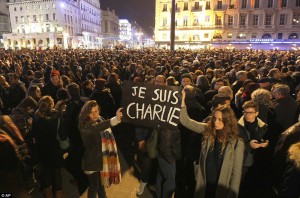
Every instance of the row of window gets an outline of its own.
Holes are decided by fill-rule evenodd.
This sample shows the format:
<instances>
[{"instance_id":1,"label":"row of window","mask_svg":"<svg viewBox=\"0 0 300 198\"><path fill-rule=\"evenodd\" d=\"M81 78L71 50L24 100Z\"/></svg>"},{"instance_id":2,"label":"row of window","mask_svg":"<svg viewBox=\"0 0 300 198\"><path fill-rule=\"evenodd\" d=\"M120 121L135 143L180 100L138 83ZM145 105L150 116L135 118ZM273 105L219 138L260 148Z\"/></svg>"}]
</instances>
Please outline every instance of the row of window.
<instances>
[{"instance_id":1,"label":"row of window","mask_svg":"<svg viewBox=\"0 0 300 198\"><path fill-rule=\"evenodd\" d=\"M201 8L199 2L194 2L194 4L193 11L197 11L201 10ZM249 0L241 0L241 7L242 9L246 9ZM216 5L216 9L223 9L223 5L222 0L218 0ZM262 0L254 0L254 4L253 7L256 8L260 8L260 4ZM281 5L280 5L282 8L287 7L288 1L289 0L281 0ZM268 1L267 6L267 8L272 8L274 4L274 0L266 0ZM183 7L183 11L188 11L189 9L189 4L188 2L184 2ZM210 1L206 1L205 4L205 10L210 10L211 8L211 6ZM168 10L168 4L164 3L166 4L163 4L163 12L167 12ZM295 5L296 7L300 6L300 0L296 0L295 3ZM234 3L233 5L230 1L229 8L230 9L234 9ZM180 10L177 3L176 3L175 7L176 11L178 11Z\"/></svg>"},{"instance_id":2,"label":"row of window","mask_svg":"<svg viewBox=\"0 0 300 198\"><path fill-rule=\"evenodd\" d=\"M32 9L35 10L36 10L36 8L40 9L41 11L43 8L43 6L41 5L35 6L37 5L32 5ZM20 8L19 6L19 10L18 9L17 7L14 7L14 11L21 11L23 11L23 7L21 6ZM49 9L49 5L47 4L45 4L44 7L45 9ZM56 4L53 3L51 7L55 9L56 8ZM30 8L30 6L27 6L26 5L25 10L29 10Z\"/></svg>"},{"instance_id":3,"label":"row of window","mask_svg":"<svg viewBox=\"0 0 300 198\"><path fill-rule=\"evenodd\" d=\"M188 34L185 34L181 36L176 35L175 38L175 40L190 40ZM249 36L245 33L239 33L236 35L236 39L247 39L247 36ZM299 39L299 35L296 33L291 33L288 37L288 39ZM262 39L272 39L272 36L269 34L267 33L261 36ZM200 40L200 35L196 34L194 35L192 35L192 40L196 41ZM213 39L222 39L222 35L218 33L217 33L213 35ZM257 33L253 32L252 34L251 32L251 39L256 39L257 37ZM233 37L233 33L227 33L227 39L232 39ZM283 39L283 33L278 33L277 35L277 39ZM203 36L204 39L209 39L209 33L204 33ZM165 39L167 39L168 34L162 34L162 38Z\"/></svg>"},{"instance_id":4,"label":"row of window","mask_svg":"<svg viewBox=\"0 0 300 198\"><path fill-rule=\"evenodd\" d=\"M247 16L249 16L245 14L241 14L239 18L239 25L241 26L245 26L249 24L253 25L254 26L258 26L259 24L259 19L260 19L259 15L252 15L252 20L249 20L247 24ZM294 13L293 16L292 25L300 25L300 13ZM272 24L272 17L274 17L270 14L266 14L264 20L264 25L269 26L273 25ZM279 17L279 25L286 25L287 14L280 14ZM222 25L222 17L216 14L215 19L215 25L219 26ZM229 26L233 26L234 22L234 18L232 15L228 15L227 21L227 25ZM192 26L198 26L200 25L199 20L198 18L195 18L193 22ZM166 16L162 21L162 25L163 27L168 26L168 22ZM207 26L210 22L210 16L205 16L204 23ZM187 17L183 19L182 24L184 26L188 26L188 19ZM175 26L178 26L178 22L179 21L175 20Z\"/></svg>"},{"instance_id":5,"label":"row of window","mask_svg":"<svg viewBox=\"0 0 300 198\"><path fill-rule=\"evenodd\" d=\"M50 32L51 30L50 25L48 24L46 25L45 26L40 28L41 29L37 28L37 29L34 27L30 29L26 29L28 30L26 32L25 26L21 26L20 28L17 28L17 33L32 33L41 32L39 31L44 32ZM75 30L77 29L71 26L65 25L64 31L67 33L71 34L72 35L74 34L74 30ZM52 32L58 32L58 28L57 27L53 27Z\"/></svg>"},{"instance_id":6,"label":"row of window","mask_svg":"<svg viewBox=\"0 0 300 198\"><path fill-rule=\"evenodd\" d=\"M86 6L83 4L81 4L81 10L86 11L90 13L94 16L99 16L99 11L93 9L88 6Z\"/></svg>"},{"instance_id":7,"label":"row of window","mask_svg":"<svg viewBox=\"0 0 300 198\"><path fill-rule=\"evenodd\" d=\"M44 14L46 15L32 15L22 16L18 17L20 16L15 16L15 22L18 23L23 23L27 22L25 23L36 22L43 22L44 20L47 21L51 20L49 14ZM54 12L52 15L52 20L55 21L56 19L56 15Z\"/></svg>"}]
</instances>

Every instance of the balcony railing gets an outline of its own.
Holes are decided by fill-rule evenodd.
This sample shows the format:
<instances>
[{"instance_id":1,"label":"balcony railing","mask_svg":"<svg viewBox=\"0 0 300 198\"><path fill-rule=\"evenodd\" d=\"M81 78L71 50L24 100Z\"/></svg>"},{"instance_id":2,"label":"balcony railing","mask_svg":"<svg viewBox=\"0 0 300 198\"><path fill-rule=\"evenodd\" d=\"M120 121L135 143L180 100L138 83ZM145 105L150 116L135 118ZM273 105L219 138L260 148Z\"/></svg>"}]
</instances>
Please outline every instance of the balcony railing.
<instances>
[{"instance_id":1,"label":"balcony railing","mask_svg":"<svg viewBox=\"0 0 300 198\"><path fill-rule=\"evenodd\" d=\"M198 12L202 11L202 6L198 6L200 7L192 7L192 10L190 11L194 12Z\"/></svg>"}]
</instances>

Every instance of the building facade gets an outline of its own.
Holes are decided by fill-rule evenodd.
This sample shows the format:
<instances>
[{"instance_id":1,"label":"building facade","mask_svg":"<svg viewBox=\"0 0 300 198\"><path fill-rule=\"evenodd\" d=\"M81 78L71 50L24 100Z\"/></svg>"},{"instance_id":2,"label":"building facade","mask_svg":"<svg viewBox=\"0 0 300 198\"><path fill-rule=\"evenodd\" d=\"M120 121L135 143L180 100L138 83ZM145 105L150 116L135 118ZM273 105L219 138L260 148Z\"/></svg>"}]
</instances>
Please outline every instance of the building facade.
<instances>
[{"instance_id":1,"label":"building facade","mask_svg":"<svg viewBox=\"0 0 300 198\"><path fill-rule=\"evenodd\" d=\"M109 8L106 10L102 10L102 24L101 28L102 32L102 47L107 48L112 48L118 44L119 40L119 32L120 34L119 25L119 18L116 14L114 10L110 11Z\"/></svg>"},{"instance_id":2,"label":"building facade","mask_svg":"<svg viewBox=\"0 0 300 198\"><path fill-rule=\"evenodd\" d=\"M4 46L3 34L12 32L11 31L10 26L9 14L8 5L6 5L6 1L0 1L0 48L3 48Z\"/></svg>"},{"instance_id":3,"label":"building facade","mask_svg":"<svg viewBox=\"0 0 300 198\"><path fill-rule=\"evenodd\" d=\"M128 48L132 47L132 30L131 23L126 19L121 19L120 18L119 23L120 35L119 33L120 42L122 45Z\"/></svg>"},{"instance_id":4,"label":"building facade","mask_svg":"<svg viewBox=\"0 0 300 198\"><path fill-rule=\"evenodd\" d=\"M6 49L19 49L23 48L34 49L57 48L75 48L79 47L84 48L100 48L100 36L101 30L100 23L100 3L96 0L83 0L79 1L73 0L10 0L8 4L10 16L12 33L4 35L4 44Z\"/></svg>"},{"instance_id":5,"label":"building facade","mask_svg":"<svg viewBox=\"0 0 300 198\"><path fill-rule=\"evenodd\" d=\"M279 47L286 44L300 44L299 36L300 30L300 0L176 0L175 15L175 47L204 48L208 48L214 45L215 47L230 46L233 44L239 44L245 47L252 48L261 44L270 44L271 48ZM155 37L155 41L157 45L168 47L170 43L171 11L171 1L167 0L156 0Z\"/></svg>"}]
</instances>

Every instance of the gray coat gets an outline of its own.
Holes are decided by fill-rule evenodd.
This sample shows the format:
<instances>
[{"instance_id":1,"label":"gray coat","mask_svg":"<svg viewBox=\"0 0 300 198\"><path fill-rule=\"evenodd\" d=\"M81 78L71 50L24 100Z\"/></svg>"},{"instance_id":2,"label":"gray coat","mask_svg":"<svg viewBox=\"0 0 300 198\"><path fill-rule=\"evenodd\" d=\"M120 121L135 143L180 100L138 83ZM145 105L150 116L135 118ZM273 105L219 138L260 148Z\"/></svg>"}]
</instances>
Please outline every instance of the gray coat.
<instances>
[{"instance_id":1,"label":"gray coat","mask_svg":"<svg viewBox=\"0 0 300 198\"><path fill-rule=\"evenodd\" d=\"M225 150L223 162L218 180L218 184L216 192L216 198L238 197L239 188L240 184L242 169L243 160L244 152L244 144L242 140L238 139L229 142L226 147ZM200 198L205 197L206 179L206 169L205 165L206 163L206 159L211 142L210 140L206 140L202 142L201 151L199 159L199 165L194 165L196 185L194 198ZM197 122L189 118L185 107L181 109L180 117L180 121L184 126L193 131L199 133L203 133L207 127L206 123Z\"/></svg>"}]
</instances>

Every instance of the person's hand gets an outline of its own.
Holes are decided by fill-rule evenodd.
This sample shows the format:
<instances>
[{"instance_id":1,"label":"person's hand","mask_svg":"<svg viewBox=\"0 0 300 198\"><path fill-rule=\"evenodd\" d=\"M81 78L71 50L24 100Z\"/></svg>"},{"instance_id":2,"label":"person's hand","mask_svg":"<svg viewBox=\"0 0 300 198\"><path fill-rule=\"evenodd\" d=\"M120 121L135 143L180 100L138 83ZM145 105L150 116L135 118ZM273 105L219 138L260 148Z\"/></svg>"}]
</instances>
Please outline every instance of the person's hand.
<instances>
[{"instance_id":1,"label":"person's hand","mask_svg":"<svg viewBox=\"0 0 300 198\"><path fill-rule=\"evenodd\" d=\"M14 141L9 135L5 134L0 134L0 142L6 142L6 141L10 143L13 147L16 147L13 149L17 149L17 148Z\"/></svg>"},{"instance_id":2,"label":"person's hand","mask_svg":"<svg viewBox=\"0 0 300 198\"><path fill-rule=\"evenodd\" d=\"M33 119L31 118L30 117L27 121L28 125L30 125L31 127Z\"/></svg>"},{"instance_id":3,"label":"person's hand","mask_svg":"<svg viewBox=\"0 0 300 198\"><path fill-rule=\"evenodd\" d=\"M143 139L143 141L138 142L138 149L142 152L146 152L146 143Z\"/></svg>"},{"instance_id":4,"label":"person's hand","mask_svg":"<svg viewBox=\"0 0 300 198\"><path fill-rule=\"evenodd\" d=\"M269 141L267 140L263 141L265 142L260 143L261 147L265 148L269 145Z\"/></svg>"},{"instance_id":5,"label":"person's hand","mask_svg":"<svg viewBox=\"0 0 300 198\"><path fill-rule=\"evenodd\" d=\"M121 120L123 116L122 111L123 108L119 108L116 113L116 118L117 116L118 121L122 121Z\"/></svg>"},{"instance_id":6,"label":"person's hand","mask_svg":"<svg viewBox=\"0 0 300 198\"><path fill-rule=\"evenodd\" d=\"M261 146L257 140L251 140L250 142L250 146L252 149L256 149L261 147Z\"/></svg>"}]
</instances>

